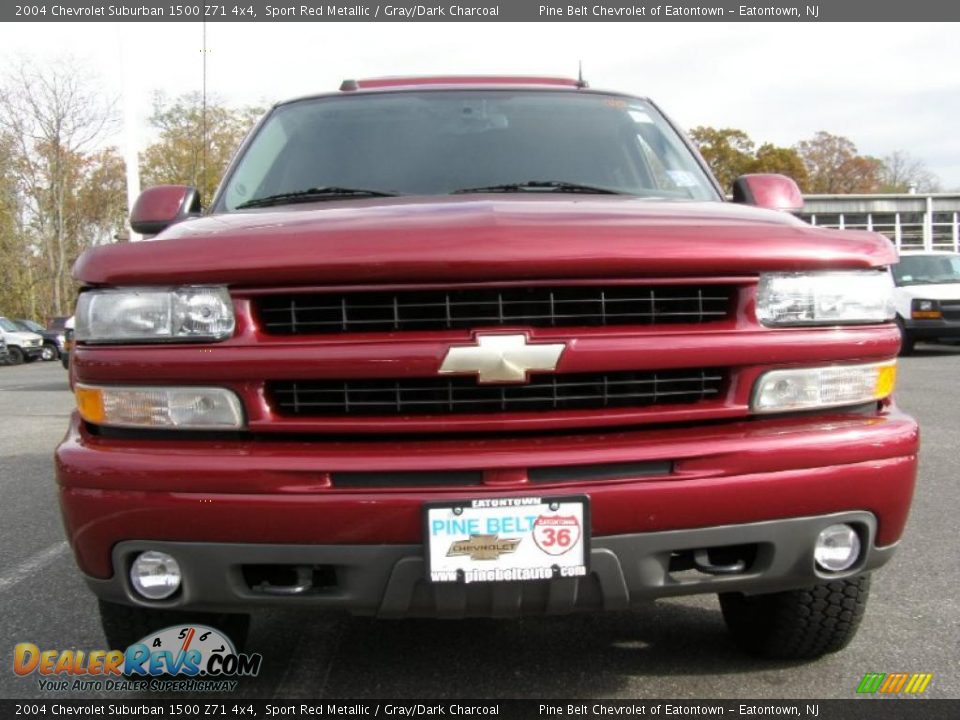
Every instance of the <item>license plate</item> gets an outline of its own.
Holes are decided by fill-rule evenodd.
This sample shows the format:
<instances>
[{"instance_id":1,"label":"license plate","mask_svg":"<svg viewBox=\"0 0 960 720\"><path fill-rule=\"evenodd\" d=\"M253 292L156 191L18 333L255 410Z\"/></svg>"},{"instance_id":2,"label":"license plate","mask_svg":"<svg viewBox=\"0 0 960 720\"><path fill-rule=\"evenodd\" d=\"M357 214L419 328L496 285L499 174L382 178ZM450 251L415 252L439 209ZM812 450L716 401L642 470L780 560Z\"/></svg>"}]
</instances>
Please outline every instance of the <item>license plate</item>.
<instances>
[{"instance_id":1,"label":"license plate","mask_svg":"<svg viewBox=\"0 0 960 720\"><path fill-rule=\"evenodd\" d=\"M552 497L491 498L427 504L425 508L425 541L428 579L432 582L508 582L545 580L586 575L589 555L589 501L585 496Z\"/></svg>"}]
</instances>

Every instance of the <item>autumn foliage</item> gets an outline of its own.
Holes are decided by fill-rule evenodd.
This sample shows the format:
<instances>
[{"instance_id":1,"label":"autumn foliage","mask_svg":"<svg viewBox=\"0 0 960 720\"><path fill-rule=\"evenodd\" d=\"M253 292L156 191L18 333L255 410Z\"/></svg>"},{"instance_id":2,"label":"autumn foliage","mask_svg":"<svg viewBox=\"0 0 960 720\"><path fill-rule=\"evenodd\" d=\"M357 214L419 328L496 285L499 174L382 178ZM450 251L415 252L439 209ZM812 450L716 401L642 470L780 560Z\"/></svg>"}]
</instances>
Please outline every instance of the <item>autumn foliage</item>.
<instances>
[{"instance_id":1,"label":"autumn foliage","mask_svg":"<svg viewBox=\"0 0 960 720\"><path fill-rule=\"evenodd\" d=\"M845 194L891 192L907 192L914 189L924 192L937 190L937 180L921 162L900 151L882 159L860 154L850 139L823 131L790 147L780 147L767 142L757 147L745 131L729 128L718 129L702 126L690 130L690 136L724 189L728 189L739 175L750 173L780 173L793 178L805 194Z\"/></svg>"}]
</instances>

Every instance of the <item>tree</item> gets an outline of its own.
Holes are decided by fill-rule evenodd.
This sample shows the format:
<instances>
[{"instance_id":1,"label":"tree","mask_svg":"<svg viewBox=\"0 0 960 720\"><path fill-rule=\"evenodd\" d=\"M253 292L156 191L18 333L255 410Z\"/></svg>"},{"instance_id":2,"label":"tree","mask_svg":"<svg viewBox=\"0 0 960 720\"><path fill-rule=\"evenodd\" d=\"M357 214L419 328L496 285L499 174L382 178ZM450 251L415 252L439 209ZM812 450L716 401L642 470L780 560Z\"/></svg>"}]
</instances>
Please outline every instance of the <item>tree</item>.
<instances>
[{"instance_id":1,"label":"tree","mask_svg":"<svg viewBox=\"0 0 960 720\"><path fill-rule=\"evenodd\" d=\"M124 161L116 147L108 147L84 158L75 189L74 208L75 232L85 240L84 245L97 245L113 242L126 224L127 209L126 188L126 170Z\"/></svg>"},{"instance_id":2,"label":"tree","mask_svg":"<svg viewBox=\"0 0 960 720\"><path fill-rule=\"evenodd\" d=\"M151 123L158 132L158 139L140 155L141 182L145 187L160 184L181 184L197 187L204 201L210 200L232 156L262 111L254 107L230 108L215 99L207 99L205 115L203 99L199 93L189 93L169 101L161 94L156 95Z\"/></svg>"},{"instance_id":3,"label":"tree","mask_svg":"<svg viewBox=\"0 0 960 720\"><path fill-rule=\"evenodd\" d=\"M95 82L71 59L62 59L42 67L24 59L9 72L0 91L0 128L13 144L9 149L9 170L15 179L18 210L21 219L17 235L21 258L30 270L38 257L39 277L31 277L31 285L40 284L49 295L43 305L46 312L62 315L72 303L74 289L68 272L76 255L87 243L82 234L84 223L77 215L76 190L84 172L88 171L87 154L104 139L113 121L112 107L97 90Z\"/></svg>"},{"instance_id":4,"label":"tree","mask_svg":"<svg viewBox=\"0 0 960 720\"><path fill-rule=\"evenodd\" d=\"M749 172L754 160L753 153L754 143L745 132L731 128L716 129L708 126L702 126L692 129L689 134L723 189L731 188L734 180L741 175Z\"/></svg>"},{"instance_id":5,"label":"tree","mask_svg":"<svg viewBox=\"0 0 960 720\"><path fill-rule=\"evenodd\" d=\"M779 147L769 143L763 143L756 152L753 162L748 172L759 173L776 173L785 175L793 179L798 185L802 191L806 191L809 181L807 170L802 159L797 151L793 148Z\"/></svg>"},{"instance_id":6,"label":"tree","mask_svg":"<svg viewBox=\"0 0 960 720\"><path fill-rule=\"evenodd\" d=\"M881 184L882 161L873 157L859 155L855 144L846 137L833 135L824 131L818 131L812 139L797 143L796 148L806 167L809 178L807 191L813 193L840 194L877 192Z\"/></svg>"},{"instance_id":7,"label":"tree","mask_svg":"<svg viewBox=\"0 0 960 720\"><path fill-rule=\"evenodd\" d=\"M14 154L15 140L8 135L0 135L0 258L2 258L4 280L0 285L0 306L5 313L16 316L25 314L32 310L31 273L34 260L27 251L27 245L23 242L22 219L22 202L19 194L17 178L14 169L15 159Z\"/></svg>"},{"instance_id":8,"label":"tree","mask_svg":"<svg viewBox=\"0 0 960 720\"><path fill-rule=\"evenodd\" d=\"M935 174L929 171L923 161L913 157L907 152L899 150L883 158L883 167L881 173L881 184L880 191L888 193L903 193L913 191L924 193L937 192L940 188L939 180Z\"/></svg>"}]
</instances>

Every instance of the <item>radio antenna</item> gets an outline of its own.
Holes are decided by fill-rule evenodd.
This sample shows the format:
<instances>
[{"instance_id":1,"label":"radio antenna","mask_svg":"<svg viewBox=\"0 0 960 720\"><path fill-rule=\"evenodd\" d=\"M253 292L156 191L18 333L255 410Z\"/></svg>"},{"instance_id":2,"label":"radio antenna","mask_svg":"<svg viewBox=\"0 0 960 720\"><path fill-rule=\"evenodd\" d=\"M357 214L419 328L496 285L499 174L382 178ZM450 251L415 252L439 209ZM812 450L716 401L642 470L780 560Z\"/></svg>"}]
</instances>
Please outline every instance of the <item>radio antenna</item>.
<instances>
[{"instance_id":1,"label":"radio antenna","mask_svg":"<svg viewBox=\"0 0 960 720\"><path fill-rule=\"evenodd\" d=\"M200 180L198 183L198 190L202 191L205 184L207 168L207 54L206 21L203 21L202 26L202 98L201 121L201 171Z\"/></svg>"},{"instance_id":2,"label":"radio antenna","mask_svg":"<svg viewBox=\"0 0 960 720\"><path fill-rule=\"evenodd\" d=\"M578 74L577 87L582 89L588 87L588 83L584 80L583 76L582 65L582 60L578 60Z\"/></svg>"}]
</instances>

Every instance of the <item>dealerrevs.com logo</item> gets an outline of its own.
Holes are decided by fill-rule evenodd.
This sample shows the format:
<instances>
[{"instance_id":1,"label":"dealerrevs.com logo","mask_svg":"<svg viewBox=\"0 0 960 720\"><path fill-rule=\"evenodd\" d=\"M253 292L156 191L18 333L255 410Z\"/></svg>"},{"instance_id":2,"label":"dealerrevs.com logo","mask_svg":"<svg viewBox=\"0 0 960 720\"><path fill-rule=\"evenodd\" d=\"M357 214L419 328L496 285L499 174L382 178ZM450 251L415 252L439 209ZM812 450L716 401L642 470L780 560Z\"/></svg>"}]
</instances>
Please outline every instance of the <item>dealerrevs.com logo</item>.
<instances>
[{"instance_id":1,"label":"dealerrevs.com logo","mask_svg":"<svg viewBox=\"0 0 960 720\"><path fill-rule=\"evenodd\" d=\"M37 675L38 689L46 691L116 691L213 692L234 691L240 677L253 677L259 674L263 656L259 654L238 653L232 641L224 634L214 628L202 625L182 625L169 627L147 636L123 650L42 650L34 643L20 643L15 646L13 669L18 676Z\"/></svg>"}]
</instances>

